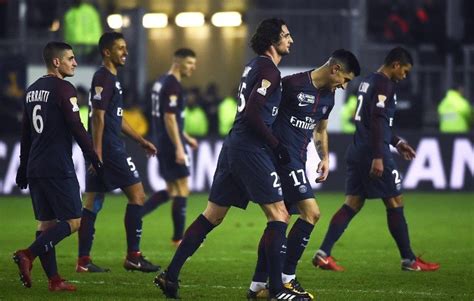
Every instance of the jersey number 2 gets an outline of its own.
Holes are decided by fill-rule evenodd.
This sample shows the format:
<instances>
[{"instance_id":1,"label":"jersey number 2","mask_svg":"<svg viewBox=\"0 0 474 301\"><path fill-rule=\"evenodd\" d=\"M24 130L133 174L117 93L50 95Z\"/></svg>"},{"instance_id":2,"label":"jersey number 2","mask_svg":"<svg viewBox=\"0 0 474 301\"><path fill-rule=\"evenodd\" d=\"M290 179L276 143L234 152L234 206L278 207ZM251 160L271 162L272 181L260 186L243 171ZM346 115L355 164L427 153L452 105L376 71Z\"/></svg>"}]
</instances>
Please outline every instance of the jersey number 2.
<instances>
[{"instance_id":1,"label":"jersey number 2","mask_svg":"<svg viewBox=\"0 0 474 301\"><path fill-rule=\"evenodd\" d=\"M360 95L358 97L358 104L356 112L354 118L355 121L360 121L361 119L360 112L363 102L363 97L364 96Z\"/></svg>"}]
</instances>

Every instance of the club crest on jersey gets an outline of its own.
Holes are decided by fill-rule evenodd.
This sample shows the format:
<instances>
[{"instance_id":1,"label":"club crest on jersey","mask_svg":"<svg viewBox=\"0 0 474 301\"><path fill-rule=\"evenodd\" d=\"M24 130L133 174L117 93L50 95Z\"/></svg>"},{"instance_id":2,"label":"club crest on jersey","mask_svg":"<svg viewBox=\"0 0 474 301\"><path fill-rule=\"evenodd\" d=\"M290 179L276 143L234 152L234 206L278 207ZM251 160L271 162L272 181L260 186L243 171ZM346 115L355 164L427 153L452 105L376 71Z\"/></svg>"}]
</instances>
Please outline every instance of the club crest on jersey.
<instances>
[{"instance_id":1,"label":"club crest on jersey","mask_svg":"<svg viewBox=\"0 0 474 301\"><path fill-rule=\"evenodd\" d=\"M177 102L178 96L176 95L170 95L169 100L170 100L169 105L171 107L175 107L177 106Z\"/></svg>"},{"instance_id":2,"label":"club crest on jersey","mask_svg":"<svg viewBox=\"0 0 474 301\"><path fill-rule=\"evenodd\" d=\"M118 90L119 90L119 94L122 94L122 89L120 84L121 83L117 81L115 85Z\"/></svg>"},{"instance_id":3,"label":"club crest on jersey","mask_svg":"<svg viewBox=\"0 0 474 301\"><path fill-rule=\"evenodd\" d=\"M271 86L271 82L265 79L262 79L261 87L257 89L257 92L263 96L265 96L267 92L267 89Z\"/></svg>"},{"instance_id":4,"label":"club crest on jersey","mask_svg":"<svg viewBox=\"0 0 474 301\"><path fill-rule=\"evenodd\" d=\"M69 100L73 107L72 106L72 111L74 112L78 112L79 110L79 108L77 104L77 98L75 97L71 97Z\"/></svg>"},{"instance_id":5,"label":"club crest on jersey","mask_svg":"<svg viewBox=\"0 0 474 301\"><path fill-rule=\"evenodd\" d=\"M297 96L297 98L299 102L298 106L306 106L310 104L314 104L315 102L315 96L303 93L304 92L300 92Z\"/></svg>"},{"instance_id":6,"label":"club crest on jersey","mask_svg":"<svg viewBox=\"0 0 474 301\"><path fill-rule=\"evenodd\" d=\"M387 98L385 95L380 95L379 93L378 97L378 101L376 105L376 107L381 108L385 108L385 102Z\"/></svg>"},{"instance_id":7,"label":"club crest on jersey","mask_svg":"<svg viewBox=\"0 0 474 301\"><path fill-rule=\"evenodd\" d=\"M94 86L95 94L93 97L94 100L101 100L101 94L103 90L103 87L97 86L95 88Z\"/></svg>"}]
</instances>

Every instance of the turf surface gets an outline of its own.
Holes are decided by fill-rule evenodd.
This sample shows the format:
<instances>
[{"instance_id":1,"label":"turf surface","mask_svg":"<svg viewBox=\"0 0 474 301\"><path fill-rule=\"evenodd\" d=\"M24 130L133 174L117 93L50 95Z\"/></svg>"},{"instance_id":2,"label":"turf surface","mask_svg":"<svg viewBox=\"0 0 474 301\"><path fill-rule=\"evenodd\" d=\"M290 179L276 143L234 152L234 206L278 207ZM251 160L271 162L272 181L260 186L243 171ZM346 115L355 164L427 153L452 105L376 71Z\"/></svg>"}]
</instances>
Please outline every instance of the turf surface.
<instances>
[{"instance_id":1,"label":"turf surface","mask_svg":"<svg viewBox=\"0 0 474 301\"><path fill-rule=\"evenodd\" d=\"M398 250L388 231L384 206L380 201L368 201L359 215L355 217L346 232L333 250L333 254L348 271L339 273L317 270L311 265L311 257L321 243L331 217L340 206L343 199L343 194L320 193L318 197L322 215L298 269L298 277L305 288L316 295L318 300L474 300L474 198L471 194L447 193L430 194L412 193L405 195L406 210L413 250L418 254L423 253L425 259L440 262L441 270L430 273L401 272ZM164 299L160 291L152 283L155 274L131 273L122 268L125 246L123 220L126 199L120 196L109 196L98 218L96 235L92 253L95 264L111 268L112 272L104 274L79 274L74 271L77 251L77 238L76 233L62 242L57 247L59 270L62 276L76 284L79 291L72 293L50 293L47 289L47 282L39 263L35 262L33 273L33 288L27 289L22 287L17 276L17 268L10 257L14 250L28 246L34 237L36 225L29 198L0 197L0 300L101 300ZM243 300L254 268L257 243L265 225L263 215L257 206L252 205L245 211L235 209L231 210L224 223L210 234L204 244L182 269L180 294L184 300ZM170 242L172 228L169 203L144 218L142 249L145 256L153 262L166 266L174 252ZM204 209L207 195L194 194L188 201L188 225Z\"/></svg>"}]
</instances>

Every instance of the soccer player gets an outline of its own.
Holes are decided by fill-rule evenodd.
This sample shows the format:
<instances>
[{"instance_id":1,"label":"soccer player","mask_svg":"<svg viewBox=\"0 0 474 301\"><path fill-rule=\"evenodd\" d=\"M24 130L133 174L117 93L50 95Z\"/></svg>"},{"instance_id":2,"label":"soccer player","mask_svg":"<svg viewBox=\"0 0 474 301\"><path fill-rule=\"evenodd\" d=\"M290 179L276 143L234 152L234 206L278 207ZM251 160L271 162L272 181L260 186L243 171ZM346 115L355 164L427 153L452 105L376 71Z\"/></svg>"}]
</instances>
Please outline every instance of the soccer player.
<instances>
[{"instance_id":1,"label":"soccer player","mask_svg":"<svg viewBox=\"0 0 474 301\"><path fill-rule=\"evenodd\" d=\"M126 152L124 144L120 136L123 133L138 143L145 151L147 155L154 155L158 152L153 144L136 133L122 117L123 112L122 105L122 89L117 77L118 69L124 65L128 54L126 41L121 33L113 32L107 32L102 35L99 41L99 49L103 59L103 65L96 71L92 80L90 97L91 107L89 123L89 130L92 134L94 148L99 157L104 163L104 181L91 174L86 174L86 199L84 203L83 216L79 233L79 255L76 267L76 272L103 272L108 271L92 263L90 255L93 240L95 220L104 200L104 193L119 188L124 192L128 199L125 215L125 225L127 245L127 254L123 265L126 270L136 270L144 272L150 272L159 270L159 266L154 265L143 257L139 247L142 231L142 219L145 194L137 169L132 159Z\"/></svg>"},{"instance_id":2,"label":"soccer player","mask_svg":"<svg viewBox=\"0 0 474 301\"><path fill-rule=\"evenodd\" d=\"M73 76L77 65L71 45L60 42L48 42L43 51L43 57L47 70L47 74L36 81L27 89L24 104L20 162L16 178L16 183L20 189L26 189L29 184L35 217L38 222L35 241L26 249L15 251L13 258L19 268L21 281L25 287L31 287L31 269L35 258L39 257L44 270L47 276L50 291L75 291L77 287L66 282L58 273L55 250L55 245L79 228L81 216L81 196L72 158L72 137L78 143L87 159L91 162L94 168L89 167L89 172L96 171L100 177L102 170L102 165L93 149L92 143L80 120L76 88L64 78Z\"/></svg>"},{"instance_id":3,"label":"soccer player","mask_svg":"<svg viewBox=\"0 0 474 301\"><path fill-rule=\"evenodd\" d=\"M281 181L285 203L290 213L299 213L299 217L290 230L288 236L286 255L283 268L282 280L285 286L304 292L295 275L297 264L303 253L309 241L311 233L320 215L320 211L305 171L308 145L312 137L320 160L316 170L321 174L315 181L319 183L324 182L328 176L329 168L328 137L327 133L328 117L334 105L334 93L336 89L346 87L347 83L360 74L360 68L357 58L350 52L342 48L333 52L331 56L325 64L315 69L285 77L282 81L282 100L279 108L279 112L273 127L274 134L279 141L288 147L291 159L290 163L285 165L277 164L277 171ZM265 298L269 295L266 285L268 275L264 247L264 241L260 241L258 259L254 275L247 296L251 300Z\"/></svg>"},{"instance_id":4,"label":"soccer player","mask_svg":"<svg viewBox=\"0 0 474 301\"><path fill-rule=\"evenodd\" d=\"M175 51L172 65L168 73L161 76L153 85L151 98L152 102L152 109L153 127L156 145L160 145L160 151L158 155L160 175L166 180L167 189L155 193L145 202L144 209L145 215L167 201L169 197L173 198L172 213L174 232L172 239L172 244L177 247L182 239L185 227L186 204L189 193L188 178L190 173L188 168L189 162L185 147L186 142L195 150L198 145L197 140L189 136L184 131L184 121L183 114L185 103L181 79L191 76L196 67L196 55L192 49L182 48Z\"/></svg>"},{"instance_id":5,"label":"soccer player","mask_svg":"<svg viewBox=\"0 0 474 301\"><path fill-rule=\"evenodd\" d=\"M166 271L155 277L155 283L168 298L178 298L178 275L187 258L194 254L209 232L221 223L231 206L235 206L245 209L250 200L260 205L269 221L263 235L266 256L269 269L269 286L271 297L280 300L310 300L310 296L284 287L281 279L282 261L280 254L286 242L285 233L289 216L282 199L282 193L277 173L269 153L274 152L278 161L282 164L287 164L290 159L287 148L271 133L271 127L276 117L281 98L281 82L280 73L277 67L283 56L289 54L292 38L284 21L280 19L266 19L260 23L250 42L252 48L258 55L245 66L240 83L238 112L232 129L225 141L220 153L207 207L204 211L188 228L183 239Z\"/></svg>"},{"instance_id":6,"label":"soccer player","mask_svg":"<svg viewBox=\"0 0 474 301\"><path fill-rule=\"evenodd\" d=\"M355 116L356 130L352 142L349 146L346 155L347 170L345 203L333 217L323 242L313 259L313 264L321 269L337 271L344 271L343 267L337 264L331 256L331 250L357 212L362 208L366 199L381 198L386 206L387 218L389 230L397 245L402 259L401 268L406 271L433 271L439 269L439 264L426 262L415 256L410 245L408 229L403 210L404 206L401 194L401 177L390 150L390 145L394 146L404 159L411 160L416 156L415 152L409 144L391 132L396 106L396 96L395 91L396 83L406 78L413 65L412 57L406 49L397 47L390 51L386 57L383 65L375 72L366 77L361 83L358 89L358 104Z\"/></svg>"}]
</instances>

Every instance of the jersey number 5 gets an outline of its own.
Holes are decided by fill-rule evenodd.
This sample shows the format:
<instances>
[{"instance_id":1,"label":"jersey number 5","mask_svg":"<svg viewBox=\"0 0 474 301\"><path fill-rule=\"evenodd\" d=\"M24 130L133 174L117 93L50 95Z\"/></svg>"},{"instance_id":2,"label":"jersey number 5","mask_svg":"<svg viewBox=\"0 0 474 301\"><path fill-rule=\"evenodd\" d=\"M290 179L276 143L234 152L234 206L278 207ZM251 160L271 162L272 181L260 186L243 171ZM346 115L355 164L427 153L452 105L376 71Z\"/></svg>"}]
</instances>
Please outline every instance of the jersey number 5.
<instances>
[{"instance_id":1,"label":"jersey number 5","mask_svg":"<svg viewBox=\"0 0 474 301\"><path fill-rule=\"evenodd\" d=\"M244 82L242 82L239 88L238 94L240 101L240 103L237 109L239 111L237 112L242 112L244 110L246 103L245 97L243 93L246 88L246 83Z\"/></svg>"},{"instance_id":2,"label":"jersey number 5","mask_svg":"<svg viewBox=\"0 0 474 301\"><path fill-rule=\"evenodd\" d=\"M32 120L33 126L35 130L38 134L41 134L43 130L44 125L42 116L40 115L38 111L41 111L41 105L35 105L32 112Z\"/></svg>"}]
</instances>

